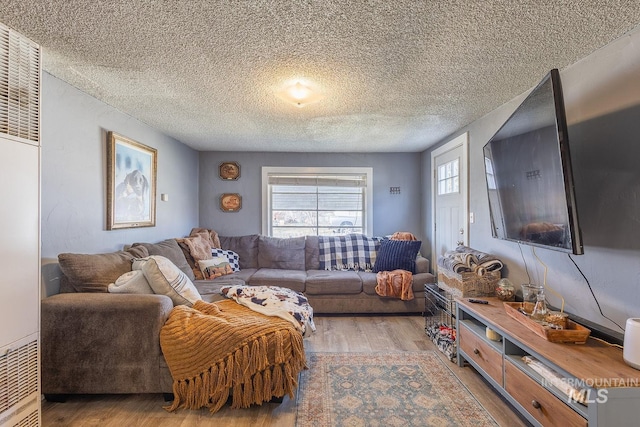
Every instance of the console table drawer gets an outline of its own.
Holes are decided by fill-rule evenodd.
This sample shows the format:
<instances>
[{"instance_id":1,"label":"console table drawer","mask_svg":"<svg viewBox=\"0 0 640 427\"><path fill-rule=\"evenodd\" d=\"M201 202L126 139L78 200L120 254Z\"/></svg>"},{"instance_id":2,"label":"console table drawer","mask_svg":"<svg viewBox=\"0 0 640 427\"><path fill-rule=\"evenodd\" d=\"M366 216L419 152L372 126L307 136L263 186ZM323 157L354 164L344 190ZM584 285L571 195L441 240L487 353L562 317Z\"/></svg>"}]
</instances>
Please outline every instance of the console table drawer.
<instances>
[{"instance_id":1,"label":"console table drawer","mask_svg":"<svg viewBox=\"0 0 640 427\"><path fill-rule=\"evenodd\" d=\"M568 426L587 426L587 420L574 411L563 402L531 378L510 362L506 360L505 365L505 390L517 401L539 422L544 426L555 426L559 425Z\"/></svg>"},{"instance_id":2,"label":"console table drawer","mask_svg":"<svg viewBox=\"0 0 640 427\"><path fill-rule=\"evenodd\" d=\"M458 330L460 347L466 354L470 358L476 363L501 386L503 385L502 354L494 349L489 344L479 337L468 328L464 324L460 323L459 332Z\"/></svg>"}]
</instances>

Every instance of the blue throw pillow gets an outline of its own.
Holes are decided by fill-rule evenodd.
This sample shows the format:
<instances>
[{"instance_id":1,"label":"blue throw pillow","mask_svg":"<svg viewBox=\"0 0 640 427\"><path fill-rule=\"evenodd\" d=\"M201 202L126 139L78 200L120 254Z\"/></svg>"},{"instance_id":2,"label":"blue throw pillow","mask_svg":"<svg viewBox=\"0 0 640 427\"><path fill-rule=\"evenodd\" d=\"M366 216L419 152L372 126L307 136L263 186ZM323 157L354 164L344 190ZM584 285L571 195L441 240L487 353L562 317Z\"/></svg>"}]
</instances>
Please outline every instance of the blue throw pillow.
<instances>
[{"instance_id":1,"label":"blue throw pillow","mask_svg":"<svg viewBox=\"0 0 640 427\"><path fill-rule=\"evenodd\" d=\"M398 269L409 271L414 275L416 271L416 258L421 246L421 241L395 240L386 240L382 242L380 249L377 254L373 272L390 271Z\"/></svg>"}]
</instances>

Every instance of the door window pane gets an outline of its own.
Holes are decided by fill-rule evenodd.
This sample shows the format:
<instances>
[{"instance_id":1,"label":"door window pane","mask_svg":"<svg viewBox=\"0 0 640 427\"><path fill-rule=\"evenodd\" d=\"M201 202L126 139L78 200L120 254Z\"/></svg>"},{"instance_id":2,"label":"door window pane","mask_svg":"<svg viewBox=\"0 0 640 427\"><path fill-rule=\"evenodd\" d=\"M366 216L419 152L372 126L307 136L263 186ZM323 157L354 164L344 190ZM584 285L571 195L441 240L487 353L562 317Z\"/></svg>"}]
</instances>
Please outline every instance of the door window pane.
<instances>
[{"instance_id":1,"label":"door window pane","mask_svg":"<svg viewBox=\"0 0 640 427\"><path fill-rule=\"evenodd\" d=\"M456 159L441 165L438 168L437 181L438 195L443 195L455 193L459 193L460 190L459 185L459 158Z\"/></svg>"}]
</instances>

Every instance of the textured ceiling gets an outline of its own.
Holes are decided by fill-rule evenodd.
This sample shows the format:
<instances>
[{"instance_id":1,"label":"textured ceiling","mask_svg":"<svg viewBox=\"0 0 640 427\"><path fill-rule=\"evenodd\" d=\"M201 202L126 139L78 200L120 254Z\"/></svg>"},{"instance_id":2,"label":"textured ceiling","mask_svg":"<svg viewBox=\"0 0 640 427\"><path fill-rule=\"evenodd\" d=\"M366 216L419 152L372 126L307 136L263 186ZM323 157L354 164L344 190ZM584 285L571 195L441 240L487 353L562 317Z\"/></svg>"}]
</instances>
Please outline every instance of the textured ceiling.
<instances>
[{"instance_id":1,"label":"textured ceiling","mask_svg":"<svg viewBox=\"0 0 640 427\"><path fill-rule=\"evenodd\" d=\"M533 0L511 1L481 0L366 0L272 0L236 1L164 0L0 0L0 21L42 45L44 70L196 149L201 150L341 152L418 152L536 85L551 68L562 69L636 27L640 21L639 0ZM302 78L321 93L323 99L299 109L276 96L285 83Z\"/></svg>"}]
</instances>

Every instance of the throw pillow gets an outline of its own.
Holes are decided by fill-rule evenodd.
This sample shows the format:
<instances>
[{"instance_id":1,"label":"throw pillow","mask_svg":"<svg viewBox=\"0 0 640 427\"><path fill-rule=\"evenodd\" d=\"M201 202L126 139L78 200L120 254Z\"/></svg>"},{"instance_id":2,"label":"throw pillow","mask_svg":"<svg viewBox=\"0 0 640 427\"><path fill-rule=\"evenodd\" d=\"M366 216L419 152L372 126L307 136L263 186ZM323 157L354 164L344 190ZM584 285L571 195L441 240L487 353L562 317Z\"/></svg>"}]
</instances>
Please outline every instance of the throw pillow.
<instances>
[{"instance_id":1,"label":"throw pillow","mask_svg":"<svg viewBox=\"0 0 640 427\"><path fill-rule=\"evenodd\" d=\"M134 243L131 247L144 246L147 250L149 255L158 255L166 257L170 260L188 276L192 280L196 279L183 252L176 239L172 238L156 243Z\"/></svg>"},{"instance_id":2,"label":"throw pillow","mask_svg":"<svg viewBox=\"0 0 640 427\"><path fill-rule=\"evenodd\" d=\"M108 292L108 285L115 282L122 274L131 271L131 261L135 258L144 257L149 255L147 249L143 247L135 247L127 250L100 254L85 254L63 253L58 256L59 265L66 281L71 285L76 292Z\"/></svg>"},{"instance_id":3,"label":"throw pillow","mask_svg":"<svg viewBox=\"0 0 640 427\"><path fill-rule=\"evenodd\" d=\"M211 280L224 275L232 274L233 271L226 257L215 257L211 259L199 261L198 264L202 272L205 279Z\"/></svg>"},{"instance_id":4,"label":"throw pillow","mask_svg":"<svg viewBox=\"0 0 640 427\"><path fill-rule=\"evenodd\" d=\"M137 270L128 272L120 276L115 282L108 285L108 293L120 293L143 294L153 294L154 292L141 270Z\"/></svg>"},{"instance_id":5,"label":"throw pillow","mask_svg":"<svg viewBox=\"0 0 640 427\"><path fill-rule=\"evenodd\" d=\"M381 245L377 255L374 267L374 272L387 271L392 271L398 269L405 270L415 274L416 272L416 258L421 246L421 241L399 240L384 240Z\"/></svg>"},{"instance_id":6,"label":"throw pillow","mask_svg":"<svg viewBox=\"0 0 640 427\"><path fill-rule=\"evenodd\" d=\"M221 257L226 258L230 265L233 272L240 271L240 258L238 254L234 251L215 248L211 250L212 257Z\"/></svg>"},{"instance_id":7,"label":"throw pillow","mask_svg":"<svg viewBox=\"0 0 640 427\"><path fill-rule=\"evenodd\" d=\"M134 269L141 269L150 286L156 294L161 294L169 296L175 305L183 305L192 306L197 300L201 300L201 297L192 281L177 267L168 259L162 256L149 256L149 257L135 260L133 264Z\"/></svg>"}]
</instances>

